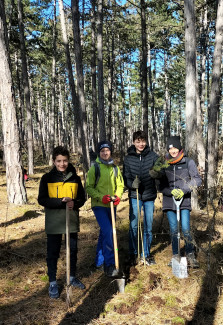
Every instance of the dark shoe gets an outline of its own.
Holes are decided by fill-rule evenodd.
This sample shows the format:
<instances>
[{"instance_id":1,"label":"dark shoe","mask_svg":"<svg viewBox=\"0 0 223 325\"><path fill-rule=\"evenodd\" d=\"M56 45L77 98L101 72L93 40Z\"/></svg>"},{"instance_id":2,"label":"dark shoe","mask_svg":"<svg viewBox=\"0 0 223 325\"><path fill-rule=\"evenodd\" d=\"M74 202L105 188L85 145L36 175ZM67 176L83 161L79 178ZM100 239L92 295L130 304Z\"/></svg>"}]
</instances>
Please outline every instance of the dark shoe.
<instances>
[{"instance_id":1,"label":"dark shoe","mask_svg":"<svg viewBox=\"0 0 223 325\"><path fill-rule=\"evenodd\" d=\"M49 290L49 297L55 299L59 298L59 295L58 286L56 282L57 281L54 281L50 283Z\"/></svg>"},{"instance_id":2,"label":"dark shoe","mask_svg":"<svg viewBox=\"0 0 223 325\"><path fill-rule=\"evenodd\" d=\"M91 268L93 272L98 271L103 272L104 270L104 264L102 264L98 266L94 263L91 265Z\"/></svg>"},{"instance_id":3,"label":"dark shoe","mask_svg":"<svg viewBox=\"0 0 223 325\"><path fill-rule=\"evenodd\" d=\"M172 258L176 258L177 259L178 258L178 254L174 254L176 255L173 255L169 263L168 264L169 267L172 267Z\"/></svg>"},{"instance_id":4,"label":"dark shoe","mask_svg":"<svg viewBox=\"0 0 223 325\"><path fill-rule=\"evenodd\" d=\"M106 266L105 269L105 274L109 277L114 277L118 276L119 272L120 271L116 269L114 265L109 265L111 266Z\"/></svg>"},{"instance_id":5,"label":"dark shoe","mask_svg":"<svg viewBox=\"0 0 223 325\"><path fill-rule=\"evenodd\" d=\"M194 252L187 254L187 260L188 266L195 269L200 267L199 262L196 260Z\"/></svg>"},{"instance_id":6,"label":"dark shoe","mask_svg":"<svg viewBox=\"0 0 223 325\"><path fill-rule=\"evenodd\" d=\"M156 263L153 257L145 257L145 263L147 266L155 265ZM142 257L141 257L140 261L143 265L144 263L144 258Z\"/></svg>"},{"instance_id":7,"label":"dark shoe","mask_svg":"<svg viewBox=\"0 0 223 325\"><path fill-rule=\"evenodd\" d=\"M128 263L130 266L134 266L138 264L138 260L137 255L133 254L130 254L128 261Z\"/></svg>"},{"instance_id":8,"label":"dark shoe","mask_svg":"<svg viewBox=\"0 0 223 325\"><path fill-rule=\"evenodd\" d=\"M85 289L85 285L77 278L76 277L72 277L70 282L71 286L84 290L82 289Z\"/></svg>"}]
</instances>

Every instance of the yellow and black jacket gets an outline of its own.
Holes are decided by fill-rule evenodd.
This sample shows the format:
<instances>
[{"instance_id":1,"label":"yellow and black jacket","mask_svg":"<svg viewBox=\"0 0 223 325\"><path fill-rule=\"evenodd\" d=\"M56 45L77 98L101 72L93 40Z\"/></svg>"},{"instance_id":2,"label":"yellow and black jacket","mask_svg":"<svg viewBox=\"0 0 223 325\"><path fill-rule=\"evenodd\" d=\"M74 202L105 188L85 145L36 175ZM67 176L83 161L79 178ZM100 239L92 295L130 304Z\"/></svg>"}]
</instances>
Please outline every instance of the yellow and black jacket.
<instances>
[{"instance_id":1,"label":"yellow and black jacket","mask_svg":"<svg viewBox=\"0 0 223 325\"><path fill-rule=\"evenodd\" d=\"M61 172L57 171L55 166L50 172L43 175L40 182L39 192L38 199L39 204L45 207L45 230L47 234L62 234L66 232L66 203L62 202L62 197L71 197L74 201L74 209L70 213L70 233L79 232L79 209L85 202L85 194L80 178L76 173L75 168L69 163L66 176Z\"/></svg>"}]
</instances>

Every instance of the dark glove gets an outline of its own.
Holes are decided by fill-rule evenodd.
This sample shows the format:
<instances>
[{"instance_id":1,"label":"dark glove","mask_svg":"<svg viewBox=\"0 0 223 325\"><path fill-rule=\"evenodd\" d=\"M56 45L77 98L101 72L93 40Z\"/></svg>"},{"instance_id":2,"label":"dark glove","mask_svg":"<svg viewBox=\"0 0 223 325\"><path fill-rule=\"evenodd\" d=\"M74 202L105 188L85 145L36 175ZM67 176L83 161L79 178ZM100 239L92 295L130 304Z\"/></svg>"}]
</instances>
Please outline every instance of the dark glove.
<instances>
[{"instance_id":1,"label":"dark glove","mask_svg":"<svg viewBox=\"0 0 223 325\"><path fill-rule=\"evenodd\" d=\"M119 197L115 195L115 199L113 200L114 206L117 206L120 202L120 198Z\"/></svg>"},{"instance_id":2,"label":"dark glove","mask_svg":"<svg viewBox=\"0 0 223 325\"><path fill-rule=\"evenodd\" d=\"M180 189L175 189L171 191L171 193L174 197L176 200L180 200L184 195L184 192Z\"/></svg>"},{"instance_id":3,"label":"dark glove","mask_svg":"<svg viewBox=\"0 0 223 325\"><path fill-rule=\"evenodd\" d=\"M105 195L104 197L103 195L102 202L102 203L106 204L110 202L112 201L110 200L112 200L110 195Z\"/></svg>"},{"instance_id":4,"label":"dark glove","mask_svg":"<svg viewBox=\"0 0 223 325\"><path fill-rule=\"evenodd\" d=\"M132 184L132 188L137 189L139 188L141 182L139 178L137 177L136 177L133 182Z\"/></svg>"},{"instance_id":5,"label":"dark glove","mask_svg":"<svg viewBox=\"0 0 223 325\"><path fill-rule=\"evenodd\" d=\"M161 173L152 169L149 170L149 174L152 178L156 179L159 178L161 178Z\"/></svg>"}]
</instances>

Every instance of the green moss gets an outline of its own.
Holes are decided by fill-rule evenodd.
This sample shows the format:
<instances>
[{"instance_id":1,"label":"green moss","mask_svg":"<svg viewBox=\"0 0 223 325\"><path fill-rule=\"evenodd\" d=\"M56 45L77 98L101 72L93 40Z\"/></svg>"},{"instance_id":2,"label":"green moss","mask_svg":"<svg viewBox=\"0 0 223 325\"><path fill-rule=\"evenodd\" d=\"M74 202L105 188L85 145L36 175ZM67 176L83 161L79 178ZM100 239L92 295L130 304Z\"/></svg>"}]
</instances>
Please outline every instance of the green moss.
<instances>
[{"instance_id":1,"label":"green moss","mask_svg":"<svg viewBox=\"0 0 223 325\"><path fill-rule=\"evenodd\" d=\"M48 274L47 276L46 274L41 276L40 277L41 281L46 282L50 281L49 280Z\"/></svg>"},{"instance_id":2,"label":"green moss","mask_svg":"<svg viewBox=\"0 0 223 325\"><path fill-rule=\"evenodd\" d=\"M166 303L165 305L169 307L175 307L176 305L176 297L172 295L169 295L165 297Z\"/></svg>"},{"instance_id":3,"label":"green moss","mask_svg":"<svg viewBox=\"0 0 223 325\"><path fill-rule=\"evenodd\" d=\"M185 324L185 320L183 318L176 316L178 317L174 317L172 320L172 324L177 324L177 325L181 324Z\"/></svg>"}]
</instances>

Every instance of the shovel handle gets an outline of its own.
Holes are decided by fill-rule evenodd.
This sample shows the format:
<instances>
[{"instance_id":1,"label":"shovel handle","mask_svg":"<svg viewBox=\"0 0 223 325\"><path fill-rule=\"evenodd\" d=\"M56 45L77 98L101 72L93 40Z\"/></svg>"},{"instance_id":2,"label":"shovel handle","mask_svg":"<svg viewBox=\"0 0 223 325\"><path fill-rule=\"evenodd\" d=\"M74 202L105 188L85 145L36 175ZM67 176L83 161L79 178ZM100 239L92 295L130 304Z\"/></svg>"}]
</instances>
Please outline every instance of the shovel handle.
<instances>
[{"instance_id":1,"label":"shovel handle","mask_svg":"<svg viewBox=\"0 0 223 325\"><path fill-rule=\"evenodd\" d=\"M115 221L114 206L113 201L110 202L111 212L112 225L113 233L113 239L114 249L115 265L117 271L119 268L118 250L117 241L116 226Z\"/></svg>"},{"instance_id":2,"label":"shovel handle","mask_svg":"<svg viewBox=\"0 0 223 325\"><path fill-rule=\"evenodd\" d=\"M66 264L67 286L71 285L70 284L70 214L68 205L66 205Z\"/></svg>"}]
</instances>

